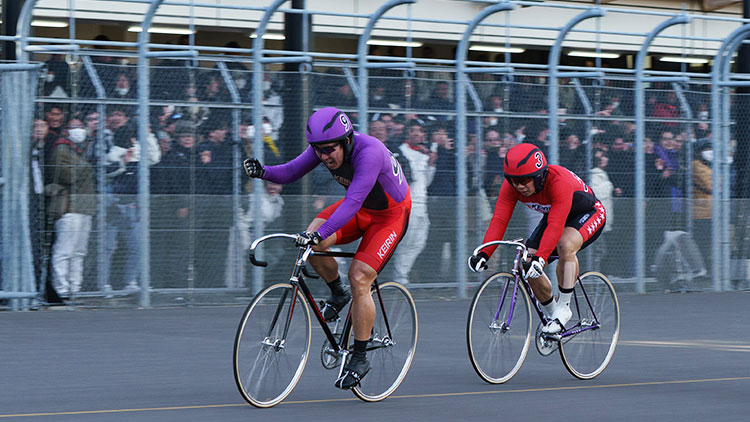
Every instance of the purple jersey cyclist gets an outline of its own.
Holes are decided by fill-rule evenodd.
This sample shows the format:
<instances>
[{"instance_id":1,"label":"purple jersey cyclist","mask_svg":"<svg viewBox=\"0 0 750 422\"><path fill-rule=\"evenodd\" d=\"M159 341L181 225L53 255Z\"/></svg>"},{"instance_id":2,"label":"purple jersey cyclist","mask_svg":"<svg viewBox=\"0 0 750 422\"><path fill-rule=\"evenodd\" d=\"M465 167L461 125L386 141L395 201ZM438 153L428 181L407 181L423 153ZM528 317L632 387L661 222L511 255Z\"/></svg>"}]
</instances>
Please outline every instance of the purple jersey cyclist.
<instances>
[{"instance_id":1,"label":"purple jersey cyclist","mask_svg":"<svg viewBox=\"0 0 750 422\"><path fill-rule=\"evenodd\" d=\"M354 131L347 115L332 106L317 111L310 116L305 130L309 147L296 158L282 165L264 167L256 158L245 159L244 168L249 176L283 184L294 182L323 162L337 182L346 188L346 196L322 211L297 238L298 245L311 245L315 251L328 250L332 245L349 243L362 238L348 272L351 294L343 286L338 273L338 265L333 257L312 256L309 262L326 282L332 293L322 310L327 321L337 318L339 312L350 300L354 337L354 351L341 376L334 385L346 389L356 386L369 370L370 365L366 357L366 345L369 339L375 318L375 307L370 290L371 285L392 255L407 229L411 203L409 187L398 162L378 139Z\"/></svg>"}]
</instances>

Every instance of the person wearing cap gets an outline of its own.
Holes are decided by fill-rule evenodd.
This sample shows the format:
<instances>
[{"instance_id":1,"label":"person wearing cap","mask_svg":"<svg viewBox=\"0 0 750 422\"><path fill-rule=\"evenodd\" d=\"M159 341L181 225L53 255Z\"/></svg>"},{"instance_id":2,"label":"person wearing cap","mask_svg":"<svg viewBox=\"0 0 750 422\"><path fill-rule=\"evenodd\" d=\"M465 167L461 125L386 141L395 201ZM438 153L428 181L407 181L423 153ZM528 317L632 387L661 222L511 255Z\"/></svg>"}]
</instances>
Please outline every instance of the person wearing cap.
<instances>
[{"instance_id":1,"label":"person wearing cap","mask_svg":"<svg viewBox=\"0 0 750 422\"><path fill-rule=\"evenodd\" d=\"M228 123L220 119L210 119L203 122L197 129L203 134L203 141L197 145L198 165L196 171L195 226L199 234L200 241L196 243L195 269L196 273L196 284L202 287L218 287L223 285L226 256L226 246L229 240L229 231L234 222L233 213L233 198L234 189L233 175L235 170L234 159L234 144L228 141L227 136L229 132Z\"/></svg>"},{"instance_id":2,"label":"person wearing cap","mask_svg":"<svg viewBox=\"0 0 750 422\"><path fill-rule=\"evenodd\" d=\"M177 124L182 118L183 114L174 111L173 107L168 107L166 106L162 108L162 112L158 120L158 126L159 128L156 133L162 155L166 155L172 147L173 139L175 139L175 132Z\"/></svg>"},{"instance_id":3,"label":"person wearing cap","mask_svg":"<svg viewBox=\"0 0 750 422\"><path fill-rule=\"evenodd\" d=\"M326 107L311 114L306 126L306 135L309 145L301 155L286 164L265 167L255 158L246 159L243 165L248 176L286 185L297 180L323 163L336 181L346 188L345 197L318 214L303 232L297 235L297 246L310 246L315 251L328 250L332 245L349 243L362 238L348 272L351 294L342 286L337 263L333 257L311 256L309 262L327 283L332 293L323 309L324 319L334 320L351 298L352 302L350 309L353 327L354 341L353 352L334 386L348 390L357 385L370 369L366 348L371 335L376 312L370 289L378 274L387 263L406 231L411 210L410 188L397 161L380 140L367 135L355 132L347 115L334 107Z\"/></svg>"},{"instance_id":4,"label":"person wearing cap","mask_svg":"<svg viewBox=\"0 0 750 422\"><path fill-rule=\"evenodd\" d=\"M152 261L159 264L152 267L152 279L162 287L186 287L188 278L193 275L188 271L193 257L188 254L188 247L193 241L191 224L194 220L194 209L191 198L195 193L196 176L195 169L199 167L199 156L196 150L196 129L190 121L181 119L177 124L175 131L176 141L171 149L151 171L152 249L160 254L160 259Z\"/></svg>"},{"instance_id":5,"label":"person wearing cap","mask_svg":"<svg viewBox=\"0 0 750 422\"><path fill-rule=\"evenodd\" d=\"M560 333L572 316L570 301L579 271L577 252L598 239L606 223L606 210L592 190L579 176L562 166L548 164L544 155L538 146L530 143L522 143L509 150L504 161L505 180L501 186L493 216L482 243L502 239L517 202L543 214L542 219L525 243L530 253L529 260L524 263L524 276L529 282L536 297L540 302L550 322L541 329L546 334ZM489 246L469 257L468 264L472 271L478 272L487 268L487 262L498 245ZM556 272L560 293L558 301L554 300L551 283L544 271L546 263L559 258Z\"/></svg>"}]
</instances>

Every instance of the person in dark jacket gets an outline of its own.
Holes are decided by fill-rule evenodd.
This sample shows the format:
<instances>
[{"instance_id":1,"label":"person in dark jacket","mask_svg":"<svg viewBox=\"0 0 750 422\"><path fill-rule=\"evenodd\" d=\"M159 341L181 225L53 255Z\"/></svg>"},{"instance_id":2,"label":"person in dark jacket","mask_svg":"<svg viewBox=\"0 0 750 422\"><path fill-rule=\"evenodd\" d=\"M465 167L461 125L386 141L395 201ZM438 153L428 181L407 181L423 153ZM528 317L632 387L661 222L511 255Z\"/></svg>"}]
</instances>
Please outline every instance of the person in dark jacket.
<instances>
[{"instance_id":1,"label":"person in dark jacket","mask_svg":"<svg viewBox=\"0 0 750 422\"><path fill-rule=\"evenodd\" d=\"M195 245L196 254L195 259L196 285L202 287L219 287L224 285L224 275L229 231L234 222L233 194L234 190L234 172L239 171L239 165L234 166L234 150L239 147L228 140L229 131L227 121L212 119L204 122L200 128L206 138L197 146L198 164L196 174L195 221L196 236L198 240Z\"/></svg>"},{"instance_id":2,"label":"person in dark jacket","mask_svg":"<svg viewBox=\"0 0 750 422\"><path fill-rule=\"evenodd\" d=\"M102 269L100 289L106 294L112 290L112 279L111 274L112 258L117 245L118 235L122 237L125 248L121 259L124 263L123 290L134 291L140 290L138 279L140 272L139 248L140 222L137 204L139 169L139 161L147 158L149 166L158 163L161 158L161 153L155 137L151 133L147 141L147 148L141 148L137 140L136 124L121 127L115 131L112 147L107 155L107 176L109 191L108 199L109 205L107 216L105 255L105 264Z\"/></svg>"},{"instance_id":3,"label":"person in dark jacket","mask_svg":"<svg viewBox=\"0 0 750 422\"><path fill-rule=\"evenodd\" d=\"M184 288L190 286L195 279L193 274L195 213L194 195L196 188L199 159L196 148L196 130L192 122L180 120L175 131L176 143L157 165L151 169L152 207L151 213L152 231L152 254L160 258L152 260L152 282L153 286Z\"/></svg>"}]
</instances>

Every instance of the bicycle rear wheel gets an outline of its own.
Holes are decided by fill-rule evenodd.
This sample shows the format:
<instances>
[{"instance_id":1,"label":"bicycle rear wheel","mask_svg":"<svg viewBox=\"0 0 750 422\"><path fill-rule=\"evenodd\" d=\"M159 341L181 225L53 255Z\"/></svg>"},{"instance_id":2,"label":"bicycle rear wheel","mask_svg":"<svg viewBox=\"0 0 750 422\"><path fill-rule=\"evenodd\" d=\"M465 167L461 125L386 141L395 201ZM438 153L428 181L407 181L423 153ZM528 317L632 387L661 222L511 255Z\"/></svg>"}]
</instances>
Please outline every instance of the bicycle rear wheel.
<instances>
[{"instance_id":1,"label":"bicycle rear wheel","mask_svg":"<svg viewBox=\"0 0 750 422\"><path fill-rule=\"evenodd\" d=\"M309 308L300 290L293 298L294 287L286 283L279 283L266 288L256 295L246 309L238 327L234 344L233 368L236 384L244 399L254 406L264 408L276 405L289 395L301 377L309 354L311 331ZM293 306L293 313L286 331L290 305Z\"/></svg>"},{"instance_id":2,"label":"bicycle rear wheel","mask_svg":"<svg viewBox=\"0 0 750 422\"><path fill-rule=\"evenodd\" d=\"M371 368L367 376L363 378L359 385L352 389L354 394L363 401L372 402L380 401L391 395L403 381L411 365L416 349L418 333L418 321L415 303L409 291L400 284L393 282L386 282L379 285L380 297L382 301L378 299L377 290L373 290L372 294L376 309L376 316L370 340L367 346L367 356L371 364ZM354 337L351 328L344 335L344 344L349 344L349 350L352 350Z\"/></svg>"},{"instance_id":3,"label":"bicycle rear wheel","mask_svg":"<svg viewBox=\"0 0 750 422\"><path fill-rule=\"evenodd\" d=\"M563 338L559 348L562 360L567 370L575 377L581 379L591 379L602 373L609 363L614 353L619 335L619 305L615 291L611 283L603 274L596 272L587 272L580 277L580 282L576 285L571 306L573 316L566 328L573 330L594 327L580 332L571 337ZM585 287L585 295L581 286Z\"/></svg>"},{"instance_id":4,"label":"bicycle rear wheel","mask_svg":"<svg viewBox=\"0 0 750 422\"><path fill-rule=\"evenodd\" d=\"M500 384L508 381L518 372L527 355L531 341L532 319L530 302L527 291L520 285L516 286L515 277L507 273L497 273L488 278L479 288L475 294L470 307L467 324L467 344L470 361L478 375L487 382L493 384ZM515 290L515 304L513 300Z\"/></svg>"}]
</instances>

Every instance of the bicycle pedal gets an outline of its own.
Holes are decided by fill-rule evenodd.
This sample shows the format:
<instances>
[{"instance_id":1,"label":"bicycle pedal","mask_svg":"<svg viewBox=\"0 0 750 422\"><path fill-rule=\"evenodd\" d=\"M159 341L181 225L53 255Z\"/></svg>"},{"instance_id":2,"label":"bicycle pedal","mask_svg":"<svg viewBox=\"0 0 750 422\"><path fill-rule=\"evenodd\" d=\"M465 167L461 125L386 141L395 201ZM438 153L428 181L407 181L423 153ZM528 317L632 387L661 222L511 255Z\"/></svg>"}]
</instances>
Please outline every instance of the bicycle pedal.
<instances>
[{"instance_id":1,"label":"bicycle pedal","mask_svg":"<svg viewBox=\"0 0 750 422\"><path fill-rule=\"evenodd\" d=\"M548 356L554 352L559 348L559 339L562 337L558 334L546 334L542 332L542 324L540 323L537 327L535 338L535 345L540 355L544 356Z\"/></svg>"}]
</instances>

